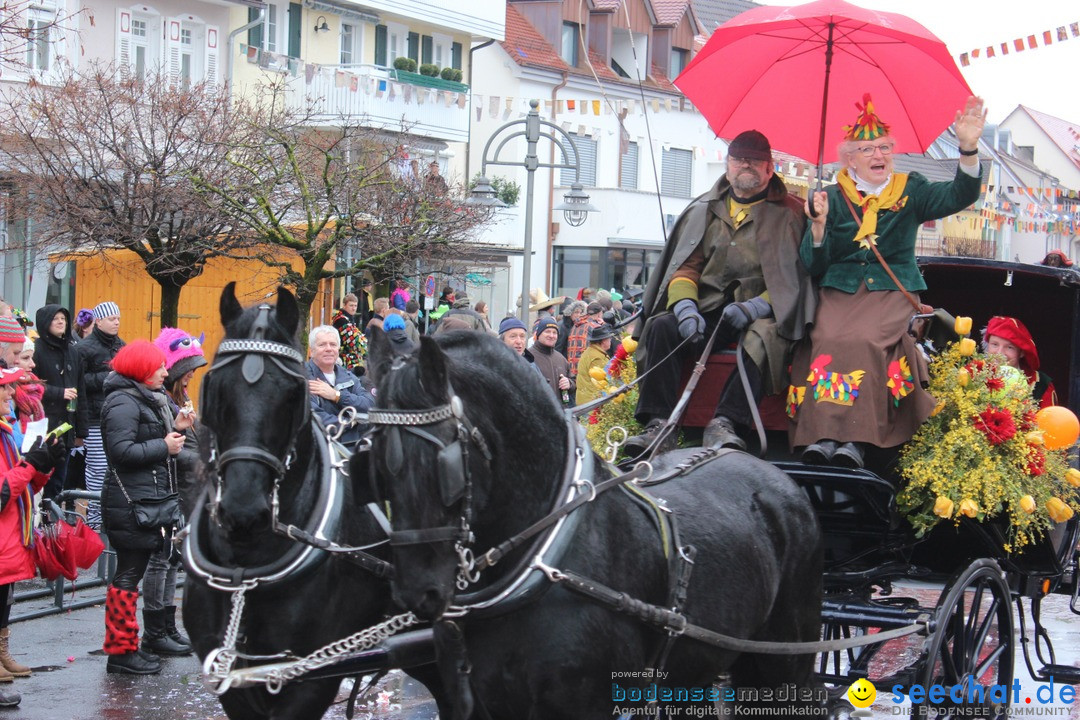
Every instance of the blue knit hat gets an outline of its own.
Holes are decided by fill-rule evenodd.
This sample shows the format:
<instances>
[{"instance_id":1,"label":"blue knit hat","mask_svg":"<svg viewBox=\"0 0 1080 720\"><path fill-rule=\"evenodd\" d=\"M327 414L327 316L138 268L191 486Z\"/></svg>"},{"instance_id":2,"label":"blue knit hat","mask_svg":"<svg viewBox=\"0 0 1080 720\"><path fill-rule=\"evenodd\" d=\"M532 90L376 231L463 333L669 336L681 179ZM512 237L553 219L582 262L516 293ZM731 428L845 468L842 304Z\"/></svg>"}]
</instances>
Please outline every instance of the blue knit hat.
<instances>
[{"instance_id":1,"label":"blue knit hat","mask_svg":"<svg viewBox=\"0 0 1080 720\"><path fill-rule=\"evenodd\" d=\"M527 329L525 325L521 320L514 316L510 316L503 319L500 323L498 333L500 336L512 329L520 329L527 332Z\"/></svg>"},{"instance_id":2,"label":"blue knit hat","mask_svg":"<svg viewBox=\"0 0 1080 720\"><path fill-rule=\"evenodd\" d=\"M395 313L393 313L385 318L382 325L384 331L388 331L396 329L404 330L405 326L403 318Z\"/></svg>"}]
</instances>

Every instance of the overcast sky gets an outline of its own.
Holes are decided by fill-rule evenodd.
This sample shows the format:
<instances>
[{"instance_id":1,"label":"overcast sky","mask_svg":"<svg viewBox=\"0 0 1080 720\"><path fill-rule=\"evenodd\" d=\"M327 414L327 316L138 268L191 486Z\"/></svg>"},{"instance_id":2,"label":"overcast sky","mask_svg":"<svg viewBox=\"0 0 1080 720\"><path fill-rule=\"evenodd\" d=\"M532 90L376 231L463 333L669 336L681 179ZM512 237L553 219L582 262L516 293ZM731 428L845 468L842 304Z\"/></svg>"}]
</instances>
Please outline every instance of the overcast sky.
<instances>
[{"instance_id":1,"label":"overcast sky","mask_svg":"<svg viewBox=\"0 0 1080 720\"><path fill-rule=\"evenodd\" d=\"M985 99L991 123L1000 121L1019 104L1080 124L1080 38L1070 35L1067 41L1059 43L1056 38L1056 28L1080 21L1080 3L1075 0L853 0L854 4L905 15L919 22L945 42L953 56L979 48L983 56L960 69L974 92ZM1038 37L1039 46L1016 54L1011 41L1033 34ZM1052 30L1054 41L1050 46L1042 46L1042 32ZM791 5L804 4L785 0L760 0L762 4ZM985 47L993 44L998 54L993 58L985 59ZM1002 41L1010 43L1010 53L1006 57L999 54Z\"/></svg>"}]
</instances>

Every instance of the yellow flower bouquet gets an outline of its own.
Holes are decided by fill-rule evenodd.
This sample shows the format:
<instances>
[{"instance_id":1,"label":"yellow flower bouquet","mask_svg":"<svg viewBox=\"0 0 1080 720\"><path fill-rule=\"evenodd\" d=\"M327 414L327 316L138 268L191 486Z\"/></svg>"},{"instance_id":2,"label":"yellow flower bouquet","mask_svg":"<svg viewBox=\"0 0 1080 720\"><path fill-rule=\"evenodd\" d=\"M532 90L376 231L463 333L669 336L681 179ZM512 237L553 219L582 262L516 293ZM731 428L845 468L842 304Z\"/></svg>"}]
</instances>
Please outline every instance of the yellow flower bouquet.
<instances>
[{"instance_id":1,"label":"yellow flower bouquet","mask_svg":"<svg viewBox=\"0 0 1080 720\"><path fill-rule=\"evenodd\" d=\"M638 391L636 387L595 409L583 419L586 426L586 437L594 451L602 457L606 457L607 433L613 427L619 426L625 429L628 437L640 433L642 429L634 415L638 398ZM634 381L636 377L636 364L633 355L637 342L627 337L604 369L592 368L596 375L595 380L605 396ZM614 440L624 440L620 432Z\"/></svg>"},{"instance_id":2,"label":"yellow flower bouquet","mask_svg":"<svg viewBox=\"0 0 1080 720\"><path fill-rule=\"evenodd\" d=\"M1036 418L1037 407L1025 375L1006 365L1000 356L974 354L969 337L950 345L931 362L929 392L939 401L933 413L902 451L898 468L905 484L897 497L897 505L920 537L945 520L959 524L964 516L981 522L997 518L1005 527L1005 552L1018 553L1037 540L1057 522L1062 522L1080 509L1072 479L1077 472L1069 469L1066 451L1046 448Z\"/></svg>"}]
</instances>

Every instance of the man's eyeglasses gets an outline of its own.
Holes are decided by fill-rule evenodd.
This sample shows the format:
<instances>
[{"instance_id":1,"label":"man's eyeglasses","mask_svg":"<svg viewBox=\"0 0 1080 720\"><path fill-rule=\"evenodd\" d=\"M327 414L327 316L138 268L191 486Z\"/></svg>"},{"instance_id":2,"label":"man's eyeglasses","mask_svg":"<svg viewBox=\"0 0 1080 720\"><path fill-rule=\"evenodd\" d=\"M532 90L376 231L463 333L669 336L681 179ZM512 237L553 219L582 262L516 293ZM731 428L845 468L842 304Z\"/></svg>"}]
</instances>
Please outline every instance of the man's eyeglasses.
<instances>
[{"instance_id":1,"label":"man's eyeglasses","mask_svg":"<svg viewBox=\"0 0 1080 720\"><path fill-rule=\"evenodd\" d=\"M732 164L737 166L739 165L752 166L758 164L767 162L767 161L755 159L735 157L729 155L727 159Z\"/></svg>"},{"instance_id":2,"label":"man's eyeglasses","mask_svg":"<svg viewBox=\"0 0 1080 720\"><path fill-rule=\"evenodd\" d=\"M883 144L866 146L862 146L856 149L858 152L865 157L870 157L874 155L875 151L879 151L884 156L890 155L893 151L895 144L893 143L885 143Z\"/></svg>"}]
</instances>

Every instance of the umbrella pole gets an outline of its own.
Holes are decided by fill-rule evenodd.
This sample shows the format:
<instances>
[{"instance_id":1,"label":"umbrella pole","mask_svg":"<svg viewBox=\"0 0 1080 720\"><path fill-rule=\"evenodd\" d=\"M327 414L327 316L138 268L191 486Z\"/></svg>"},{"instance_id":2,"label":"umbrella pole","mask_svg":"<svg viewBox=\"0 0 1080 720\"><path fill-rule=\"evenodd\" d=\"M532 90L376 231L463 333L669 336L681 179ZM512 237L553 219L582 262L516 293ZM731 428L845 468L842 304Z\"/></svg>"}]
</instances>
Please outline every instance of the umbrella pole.
<instances>
[{"instance_id":1,"label":"umbrella pole","mask_svg":"<svg viewBox=\"0 0 1080 720\"><path fill-rule=\"evenodd\" d=\"M825 55L825 70L823 98L819 134L819 153L817 167L816 188L814 192L822 192L822 176L824 160L824 147L826 128L826 121L830 75L834 41L833 36L835 23L828 23L828 34ZM811 197L808 204L812 218L818 216L814 206L813 197Z\"/></svg>"}]
</instances>

